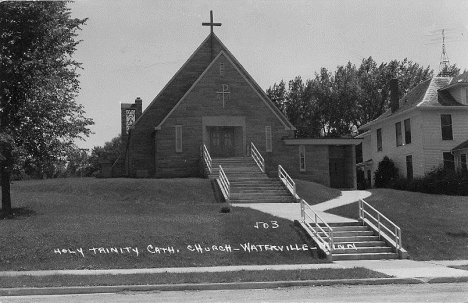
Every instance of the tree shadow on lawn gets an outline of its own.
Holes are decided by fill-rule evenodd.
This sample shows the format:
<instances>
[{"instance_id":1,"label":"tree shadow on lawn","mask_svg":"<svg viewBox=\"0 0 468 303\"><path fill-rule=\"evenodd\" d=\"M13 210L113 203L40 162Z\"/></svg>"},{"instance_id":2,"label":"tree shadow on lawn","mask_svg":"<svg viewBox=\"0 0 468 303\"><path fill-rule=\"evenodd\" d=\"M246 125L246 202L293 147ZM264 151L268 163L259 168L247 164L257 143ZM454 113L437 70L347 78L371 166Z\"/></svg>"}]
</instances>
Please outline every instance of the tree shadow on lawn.
<instances>
[{"instance_id":1,"label":"tree shadow on lawn","mask_svg":"<svg viewBox=\"0 0 468 303\"><path fill-rule=\"evenodd\" d=\"M8 213L2 210L0 210L0 220L10 219L14 219L19 220L27 218L37 214L37 212L33 210L26 207L20 207L18 208L12 208L12 212Z\"/></svg>"}]
</instances>

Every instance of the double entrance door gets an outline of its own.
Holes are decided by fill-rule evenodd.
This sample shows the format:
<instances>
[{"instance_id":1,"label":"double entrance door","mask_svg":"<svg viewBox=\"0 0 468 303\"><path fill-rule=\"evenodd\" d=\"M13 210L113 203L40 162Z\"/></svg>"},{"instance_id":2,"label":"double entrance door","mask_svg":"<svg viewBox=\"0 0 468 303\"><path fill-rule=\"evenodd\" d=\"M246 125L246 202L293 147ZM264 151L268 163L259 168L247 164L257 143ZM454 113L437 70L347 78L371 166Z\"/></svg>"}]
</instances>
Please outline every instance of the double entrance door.
<instances>
[{"instance_id":1,"label":"double entrance door","mask_svg":"<svg viewBox=\"0 0 468 303\"><path fill-rule=\"evenodd\" d=\"M209 127L210 139L210 153L212 157L222 158L229 157L234 157L235 153L235 147L234 145L235 141L234 134L235 136L234 127L224 126L214 127Z\"/></svg>"}]
</instances>

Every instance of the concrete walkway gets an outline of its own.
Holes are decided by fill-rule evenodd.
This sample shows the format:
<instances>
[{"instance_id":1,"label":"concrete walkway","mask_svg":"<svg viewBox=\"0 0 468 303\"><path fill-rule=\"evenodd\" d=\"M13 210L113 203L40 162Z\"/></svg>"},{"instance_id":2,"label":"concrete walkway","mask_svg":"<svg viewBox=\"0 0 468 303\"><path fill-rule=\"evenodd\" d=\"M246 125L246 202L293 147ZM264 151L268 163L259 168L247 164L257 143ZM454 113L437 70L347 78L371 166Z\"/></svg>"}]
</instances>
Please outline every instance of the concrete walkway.
<instances>
[{"instance_id":1,"label":"concrete walkway","mask_svg":"<svg viewBox=\"0 0 468 303\"><path fill-rule=\"evenodd\" d=\"M403 260L357 260L355 261L336 261L332 263L310 264L270 265L251 265L229 266L198 267L158 268L134 269L85 270L53 270L31 271L6 271L0 272L0 277L27 276L77 275L116 275L139 274L174 273L191 273L241 271L270 270L296 270L319 269L323 268L338 269L361 267L376 271L399 278L423 278L427 279L438 278L467 278L468 282L468 270L455 269L447 266L468 265L468 260L446 261L425 261Z\"/></svg>"},{"instance_id":2,"label":"concrete walkway","mask_svg":"<svg viewBox=\"0 0 468 303\"><path fill-rule=\"evenodd\" d=\"M356 190L351 191L342 191L341 196L328 201L310 206L317 212L320 217L328 223L351 222L356 222L356 220L343 217L327 213L324 211L334 208L356 202L357 201L368 197L372 194L368 191ZM279 217L287 219L292 221L301 219L301 211L299 203L256 203L242 204L231 204L235 207L246 207L250 208Z\"/></svg>"}]
</instances>

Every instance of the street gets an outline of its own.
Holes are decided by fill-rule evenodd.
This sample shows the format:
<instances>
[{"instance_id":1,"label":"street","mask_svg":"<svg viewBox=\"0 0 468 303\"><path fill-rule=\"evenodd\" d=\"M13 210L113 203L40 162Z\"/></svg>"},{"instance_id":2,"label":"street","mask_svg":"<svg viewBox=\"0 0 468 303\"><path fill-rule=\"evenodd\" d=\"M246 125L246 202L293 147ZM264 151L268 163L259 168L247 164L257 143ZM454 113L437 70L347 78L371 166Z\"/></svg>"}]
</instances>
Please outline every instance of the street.
<instances>
[{"instance_id":1,"label":"street","mask_svg":"<svg viewBox=\"0 0 468 303\"><path fill-rule=\"evenodd\" d=\"M191 291L139 292L131 292L111 294L70 295L48 296L0 297L0 303L59 302L66 302L70 303L79 302L110 302L114 303L127 302L192 302L234 302L238 303L249 302L369 302L468 302L468 283L441 283L436 284L388 285L336 286L298 287L275 289L231 290L207 291Z\"/></svg>"}]
</instances>

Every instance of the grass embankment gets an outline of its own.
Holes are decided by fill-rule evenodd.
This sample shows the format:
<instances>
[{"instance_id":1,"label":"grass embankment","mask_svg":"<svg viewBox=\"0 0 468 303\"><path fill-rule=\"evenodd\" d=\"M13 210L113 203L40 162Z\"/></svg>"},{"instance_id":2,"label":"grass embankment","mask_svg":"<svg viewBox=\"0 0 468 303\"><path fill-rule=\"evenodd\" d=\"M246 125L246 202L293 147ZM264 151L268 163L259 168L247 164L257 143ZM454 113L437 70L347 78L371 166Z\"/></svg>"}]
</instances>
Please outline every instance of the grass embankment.
<instances>
[{"instance_id":1,"label":"grass embankment","mask_svg":"<svg viewBox=\"0 0 468 303\"><path fill-rule=\"evenodd\" d=\"M55 287L78 286L98 286L121 285L153 285L170 284L199 283L222 283L268 281L286 281L309 280L363 279L376 278L388 278L388 275L363 268L329 269L323 269L301 270L285 270L277 271L273 270L257 271L224 272L190 273L176 273L144 274L80 276L66 275L40 276L0 277L0 284L3 288L22 287Z\"/></svg>"},{"instance_id":2,"label":"grass embankment","mask_svg":"<svg viewBox=\"0 0 468 303\"><path fill-rule=\"evenodd\" d=\"M14 182L12 189L13 208L22 208L21 215L15 219L0 220L0 270L86 269L175 267L256 264L284 264L326 262L317 258L317 251L313 249L306 250L312 245L301 230L290 221L279 218L247 208L235 208L230 214L219 213L223 204L216 204L209 179L114 179L76 178L71 179L37 180ZM245 251L246 243L271 246L257 246L249 252ZM255 228L256 222L268 222L268 228Z\"/></svg>"},{"instance_id":3,"label":"grass embankment","mask_svg":"<svg viewBox=\"0 0 468 303\"><path fill-rule=\"evenodd\" d=\"M445 260L468 259L468 197L456 196L435 195L386 189L373 189L370 197L365 200L400 227L402 231L403 247L408 250L410 257L417 260ZM357 203L348 205L333 209L327 212L343 216L358 219L358 207Z\"/></svg>"}]
</instances>

